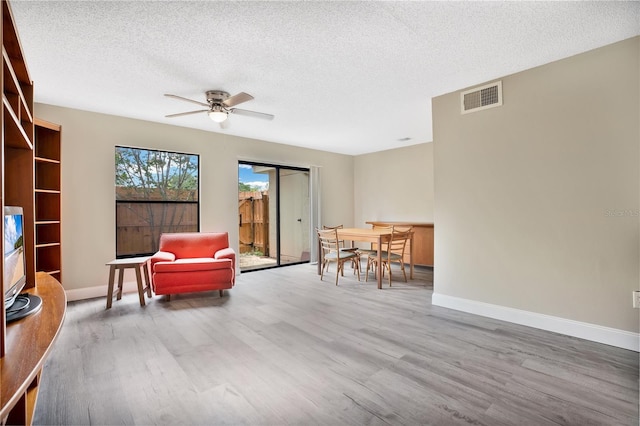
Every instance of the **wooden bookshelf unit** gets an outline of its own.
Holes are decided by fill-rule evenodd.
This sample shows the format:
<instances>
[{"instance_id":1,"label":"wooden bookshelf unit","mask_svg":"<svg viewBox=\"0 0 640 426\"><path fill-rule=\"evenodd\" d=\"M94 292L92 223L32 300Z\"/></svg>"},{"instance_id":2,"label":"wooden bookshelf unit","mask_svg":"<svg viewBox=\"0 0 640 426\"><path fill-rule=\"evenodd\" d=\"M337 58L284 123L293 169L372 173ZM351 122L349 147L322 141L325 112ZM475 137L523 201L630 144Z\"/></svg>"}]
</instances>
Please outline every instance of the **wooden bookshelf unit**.
<instances>
[{"instance_id":1,"label":"wooden bookshelf unit","mask_svg":"<svg viewBox=\"0 0 640 426\"><path fill-rule=\"evenodd\" d=\"M62 283L61 258L61 229L60 225L61 183L61 126L35 118L35 139L34 144L35 156L34 160L35 178L35 266L37 271L45 271Z\"/></svg>"},{"instance_id":2,"label":"wooden bookshelf unit","mask_svg":"<svg viewBox=\"0 0 640 426\"><path fill-rule=\"evenodd\" d=\"M3 191L0 204L0 212L7 206L18 206L23 208L23 239L26 278L25 291L42 299L41 310L7 325L5 304L0 302L0 424L31 424L37 398L39 382L43 366L62 325L66 309L66 297L61 283L60 213L60 126L33 118L33 84L30 78L10 6L7 0L1 0L2 16L2 66L3 72L0 123L2 130L2 145L0 151L0 159L3 171L0 175L0 184ZM0 276L4 276L4 262L0 262ZM0 233L4 235L4 219L0 224ZM5 241L2 237L0 244L3 254Z\"/></svg>"},{"instance_id":3,"label":"wooden bookshelf unit","mask_svg":"<svg viewBox=\"0 0 640 426\"><path fill-rule=\"evenodd\" d=\"M35 274L34 175L34 153L33 148L34 128L32 111L33 107L33 87L21 47L10 5L6 0L2 0L2 63L3 75L2 84L1 125L3 130L1 155L4 169L0 179L4 192L0 210L4 210L5 205L19 206L23 208L23 231L27 289L35 286ZM0 357L5 357L7 345L5 310L3 302L0 306ZM0 276L4 276L4 264L0 261ZM0 221L0 233L4 234L4 221ZM4 238L1 243L4 254Z\"/></svg>"}]
</instances>

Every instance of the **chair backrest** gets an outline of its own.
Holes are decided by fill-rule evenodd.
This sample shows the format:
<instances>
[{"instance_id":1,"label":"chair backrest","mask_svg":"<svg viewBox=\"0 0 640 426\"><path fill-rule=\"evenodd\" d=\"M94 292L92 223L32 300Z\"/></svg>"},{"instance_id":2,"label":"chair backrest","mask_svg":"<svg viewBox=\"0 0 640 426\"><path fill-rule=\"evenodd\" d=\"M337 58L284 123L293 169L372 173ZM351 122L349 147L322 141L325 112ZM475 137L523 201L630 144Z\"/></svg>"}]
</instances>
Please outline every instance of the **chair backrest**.
<instances>
[{"instance_id":1,"label":"chair backrest","mask_svg":"<svg viewBox=\"0 0 640 426\"><path fill-rule=\"evenodd\" d=\"M164 233L160 235L159 250L173 253L177 259L184 258L200 258L213 257L216 252L224 248L229 248L228 232L186 232L184 233Z\"/></svg>"},{"instance_id":2,"label":"chair backrest","mask_svg":"<svg viewBox=\"0 0 640 426\"><path fill-rule=\"evenodd\" d=\"M341 223L340 225L332 226L323 225L323 230L341 229L345 228L344 227Z\"/></svg>"},{"instance_id":3,"label":"chair backrest","mask_svg":"<svg viewBox=\"0 0 640 426\"><path fill-rule=\"evenodd\" d=\"M413 227L412 225L393 225L393 230L401 232L408 232L412 231Z\"/></svg>"},{"instance_id":4,"label":"chair backrest","mask_svg":"<svg viewBox=\"0 0 640 426\"><path fill-rule=\"evenodd\" d=\"M329 229L317 230L319 241L324 255L331 252L338 252L338 258L340 251L340 242L337 235L337 229Z\"/></svg>"},{"instance_id":5,"label":"chair backrest","mask_svg":"<svg viewBox=\"0 0 640 426\"><path fill-rule=\"evenodd\" d=\"M344 227L341 223L340 225L332 226L323 225L323 230L332 230L343 229ZM345 247L345 241L340 239L338 243L340 247Z\"/></svg>"},{"instance_id":6,"label":"chair backrest","mask_svg":"<svg viewBox=\"0 0 640 426\"><path fill-rule=\"evenodd\" d=\"M411 230L405 231L397 231L395 227L393 228L391 240L387 243L387 252L389 257L393 254L404 256L404 252L406 247L406 244L409 239L411 235Z\"/></svg>"}]
</instances>

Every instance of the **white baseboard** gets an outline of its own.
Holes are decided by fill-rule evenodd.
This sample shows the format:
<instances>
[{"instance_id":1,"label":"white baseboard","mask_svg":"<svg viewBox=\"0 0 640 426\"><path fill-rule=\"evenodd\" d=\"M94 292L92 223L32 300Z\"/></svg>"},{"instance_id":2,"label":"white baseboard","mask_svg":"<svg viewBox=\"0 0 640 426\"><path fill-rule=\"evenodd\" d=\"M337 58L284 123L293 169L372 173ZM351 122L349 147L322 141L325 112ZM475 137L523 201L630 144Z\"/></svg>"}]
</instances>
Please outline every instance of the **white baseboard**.
<instances>
[{"instance_id":1,"label":"white baseboard","mask_svg":"<svg viewBox=\"0 0 640 426\"><path fill-rule=\"evenodd\" d=\"M105 285L67 290L65 291L68 301L74 301L95 298L101 297L106 298L108 288L106 284ZM137 293L137 281L123 281L123 293L129 293L133 292ZM114 295L117 290L117 285L114 285Z\"/></svg>"},{"instance_id":2,"label":"white baseboard","mask_svg":"<svg viewBox=\"0 0 640 426\"><path fill-rule=\"evenodd\" d=\"M537 313L456 297L435 293L432 297L432 304L438 306L457 310L496 319L580 338L630 350L640 352L640 334L622 330Z\"/></svg>"}]
</instances>

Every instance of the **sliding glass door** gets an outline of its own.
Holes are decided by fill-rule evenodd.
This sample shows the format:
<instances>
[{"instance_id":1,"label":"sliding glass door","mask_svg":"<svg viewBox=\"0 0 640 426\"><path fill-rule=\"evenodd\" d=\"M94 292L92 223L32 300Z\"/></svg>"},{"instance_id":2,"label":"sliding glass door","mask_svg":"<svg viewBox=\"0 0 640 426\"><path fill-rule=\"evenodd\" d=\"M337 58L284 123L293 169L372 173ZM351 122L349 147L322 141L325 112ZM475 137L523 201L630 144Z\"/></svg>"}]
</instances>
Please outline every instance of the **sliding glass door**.
<instances>
[{"instance_id":1,"label":"sliding glass door","mask_svg":"<svg viewBox=\"0 0 640 426\"><path fill-rule=\"evenodd\" d=\"M238 196L240 267L241 271L246 271L309 262L310 252L309 169L249 162L239 162L239 189Z\"/></svg>"},{"instance_id":2,"label":"sliding glass door","mask_svg":"<svg viewBox=\"0 0 640 426\"><path fill-rule=\"evenodd\" d=\"M310 257L309 224L309 170L288 169L283 168L279 170L280 232L280 264L298 263L302 261L309 261Z\"/></svg>"}]
</instances>

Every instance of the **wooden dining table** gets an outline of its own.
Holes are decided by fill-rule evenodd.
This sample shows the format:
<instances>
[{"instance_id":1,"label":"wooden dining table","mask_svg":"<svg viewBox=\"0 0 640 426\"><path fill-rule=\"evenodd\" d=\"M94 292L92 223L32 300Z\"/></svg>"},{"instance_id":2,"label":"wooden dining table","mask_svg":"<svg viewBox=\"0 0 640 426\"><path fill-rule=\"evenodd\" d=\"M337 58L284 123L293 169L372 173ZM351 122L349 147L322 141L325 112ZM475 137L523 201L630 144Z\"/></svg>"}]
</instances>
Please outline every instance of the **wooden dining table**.
<instances>
[{"instance_id":1,"label":"wooden dining table","mask_svg":"<svg viewBox=\"0 0 640 426\"><path fill-rule=\"evenodd\" d=\"M376 244L377 252L377 269L376 273L378 290L382 288L382 260L380 247L392 238L392 229L352 228L337 228L338 240L344 240L351 241L353 246L355 242L368 242ZM409 241L410 259L410 278L413 279L414 266L413 247L413 232L411 232ZM318 261L318 274L320 274L322 260ZM319 246L319 256L323 254Z\"/></svg>"}]
</instances>

